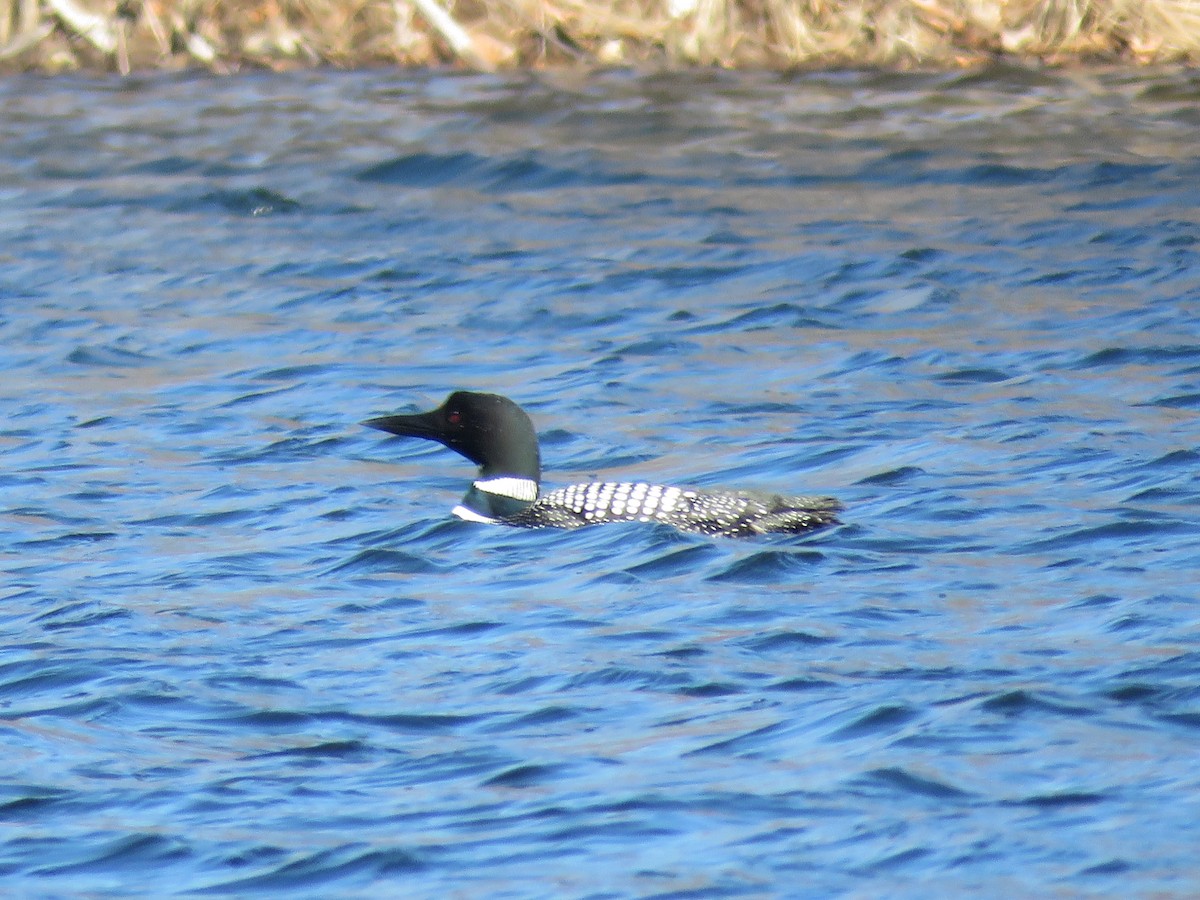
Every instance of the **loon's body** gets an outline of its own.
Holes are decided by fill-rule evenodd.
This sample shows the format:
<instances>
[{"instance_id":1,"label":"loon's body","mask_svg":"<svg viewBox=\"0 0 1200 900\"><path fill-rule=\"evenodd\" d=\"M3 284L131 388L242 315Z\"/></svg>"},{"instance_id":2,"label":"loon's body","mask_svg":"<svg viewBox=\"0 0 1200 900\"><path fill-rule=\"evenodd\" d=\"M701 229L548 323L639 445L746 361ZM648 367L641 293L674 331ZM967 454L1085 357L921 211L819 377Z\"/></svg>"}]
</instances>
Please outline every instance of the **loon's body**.
<instances>
[{"instance_id":1,"label":"loon's body","mask_svg":"<svg viewBox=\"0 0 1200 900\"><path fill-rule=\"evenodd\" d=\"M771 533L802 533L836 523L841 504L833 498L719 490L690 489L638 482L596 482L571 485L540 494L540 455L535 429L527 414L515 403L500 395L460 391L452 394L441 407L426 413L390 416L368 420L363 424L394 434L432 439L454 450L480 466L478 476L453 513L469 521L533 528L570 528L615 521L661 522L689 532L734 537Z\"/></svg>"}]
</instances>

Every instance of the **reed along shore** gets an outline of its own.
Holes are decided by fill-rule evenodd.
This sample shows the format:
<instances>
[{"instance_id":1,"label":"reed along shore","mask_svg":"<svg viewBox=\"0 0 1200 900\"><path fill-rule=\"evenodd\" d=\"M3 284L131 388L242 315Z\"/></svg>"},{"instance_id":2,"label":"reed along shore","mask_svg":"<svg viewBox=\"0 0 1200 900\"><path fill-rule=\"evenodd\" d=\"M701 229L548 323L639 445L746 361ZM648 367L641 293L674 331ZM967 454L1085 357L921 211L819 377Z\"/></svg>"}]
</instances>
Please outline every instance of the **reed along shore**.
<instances>
[{"instance_id":1,"label":"reed along shore","mask_svg":"<svg viewBox=\"0 0 1200 900\"><path fill-rule=\"evenodd\" d=\"M246 68L453 66L479 70L574 65L798 69L829 67L942 68L971 66L999 58L1059 65L1079 63L1194 63L1200 60L1200 0L612 0L131 0L0 0L0 70L56 72L77 70L129 72L202 68L224 73Z\"/></svg>"}]
</instances>

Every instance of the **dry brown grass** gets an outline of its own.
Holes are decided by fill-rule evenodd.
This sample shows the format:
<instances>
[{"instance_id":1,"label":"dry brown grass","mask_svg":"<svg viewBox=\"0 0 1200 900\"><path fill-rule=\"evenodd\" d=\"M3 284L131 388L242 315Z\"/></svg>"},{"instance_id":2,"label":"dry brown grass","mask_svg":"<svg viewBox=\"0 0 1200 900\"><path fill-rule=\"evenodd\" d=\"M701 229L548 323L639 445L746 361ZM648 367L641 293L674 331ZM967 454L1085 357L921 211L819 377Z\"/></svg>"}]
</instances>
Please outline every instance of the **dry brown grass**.
<instances>
[{"instance_id":1,"label":"dry brown grass","mask_svg":"<svg viewBox=\"0 0 1200 900\"><path fill-rule=\"evenodd\" d=\"M787 68L838 65L903 67L968 65L999 55L1061 63L1095 60L1142 62L1200 61L1200 0L610 0L175 0L0 0L0 66L54 71L84 67L120 70L201 66L224 72L247 66L279 68L319 65L350 66L456 64L482 69L579 63L607 65L641 64Z\"/></svg>"}]
</instances>

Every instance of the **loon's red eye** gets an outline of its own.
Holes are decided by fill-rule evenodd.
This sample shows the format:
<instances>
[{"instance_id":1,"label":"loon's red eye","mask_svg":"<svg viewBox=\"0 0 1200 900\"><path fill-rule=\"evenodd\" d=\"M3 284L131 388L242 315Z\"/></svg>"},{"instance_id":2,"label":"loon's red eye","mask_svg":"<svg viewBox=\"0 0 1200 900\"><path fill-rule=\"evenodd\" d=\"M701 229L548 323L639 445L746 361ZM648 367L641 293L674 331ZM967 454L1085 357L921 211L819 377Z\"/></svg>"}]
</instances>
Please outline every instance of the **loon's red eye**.
<instances>
[{"instance_id":1,"label":"loon's red eye","mask_svg":"<svg viewBox=\"0 0 1200 900\"><path fill-rule=\"evenodd\" d=\"M458 425L461 421L461 414L457 411L451 411L447 417L448 422L453 425Z\"/></svg>"}]
</instances>

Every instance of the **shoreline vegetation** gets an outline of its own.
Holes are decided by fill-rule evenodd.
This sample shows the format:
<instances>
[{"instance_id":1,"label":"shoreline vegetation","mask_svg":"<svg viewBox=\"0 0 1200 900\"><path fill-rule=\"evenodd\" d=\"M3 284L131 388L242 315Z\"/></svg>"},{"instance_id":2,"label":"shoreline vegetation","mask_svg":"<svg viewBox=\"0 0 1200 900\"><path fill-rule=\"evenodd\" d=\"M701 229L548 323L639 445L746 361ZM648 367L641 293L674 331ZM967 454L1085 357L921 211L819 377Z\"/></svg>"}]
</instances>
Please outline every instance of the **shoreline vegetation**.
<instances>
[{"instance_id":1,"label":"shoreline vegetation","mask_svg":"<svg viewBox=\"0 0 1200 900\"><path fill-rule=\"evenodd\" d=\"M222 73L259 68L278 70L313 67L452 66L484 71L565 66L634 66L787 69L833 67L962 68L1001 58L1053 65L1097 63L1143 64L1200 62L1200 0L565 0L48 0L0 0L0 72L114 71L119 73L200 68Z\"/></svg>"}]
</instances>

